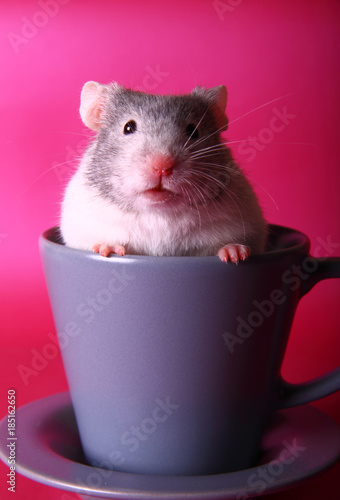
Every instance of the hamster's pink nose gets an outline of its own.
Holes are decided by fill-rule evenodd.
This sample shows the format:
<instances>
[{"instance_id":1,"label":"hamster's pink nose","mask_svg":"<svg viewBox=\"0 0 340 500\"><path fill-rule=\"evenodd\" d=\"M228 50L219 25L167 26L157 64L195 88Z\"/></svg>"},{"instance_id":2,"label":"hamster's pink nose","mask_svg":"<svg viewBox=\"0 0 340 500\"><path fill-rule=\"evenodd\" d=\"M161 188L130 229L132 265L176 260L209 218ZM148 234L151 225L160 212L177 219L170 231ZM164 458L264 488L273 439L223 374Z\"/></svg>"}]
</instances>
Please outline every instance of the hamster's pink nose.
<instances>
[{"instance_id":1,"label":"hamster's pink nose","mask_svg":"<svg viewBox=\"0 0 340 500\"><path fill-rule=\"evenodd\" d=\"M171 174L172 171L174 167L174 160L171 156L165 155L163 155L159 154L161 155L156 155L152 157L151 162L151 168L152 170L155 174L160 176L165 175L165 176Z\"/></svg>"}]
</instances>

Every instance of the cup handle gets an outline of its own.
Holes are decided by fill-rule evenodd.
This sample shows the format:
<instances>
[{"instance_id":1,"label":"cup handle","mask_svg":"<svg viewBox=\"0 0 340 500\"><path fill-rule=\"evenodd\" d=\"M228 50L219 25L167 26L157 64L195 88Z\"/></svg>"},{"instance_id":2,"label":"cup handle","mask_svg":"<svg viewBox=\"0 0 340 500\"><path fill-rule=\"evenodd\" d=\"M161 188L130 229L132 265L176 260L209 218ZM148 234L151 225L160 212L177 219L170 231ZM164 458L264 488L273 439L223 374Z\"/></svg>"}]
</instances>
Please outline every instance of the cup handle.
<instances>
[{"instance_id":1,"label":"cup handle","mask_svg":"<svg viewBox=\"0 0 340 500\"><path fill-rule=\"evenodd\" d=\"M278 399L276 409L281 409L301 405L321 398L340 390L340 366L326 374L304 383L296 384L289 383L280 377L277 390ZM307 293L321 280L340 277L340 257L328 258L319 258L307 257L315 265L315 271L310 274L307 279L301 281L301 297Z\"/></svg>"}]
</instances>

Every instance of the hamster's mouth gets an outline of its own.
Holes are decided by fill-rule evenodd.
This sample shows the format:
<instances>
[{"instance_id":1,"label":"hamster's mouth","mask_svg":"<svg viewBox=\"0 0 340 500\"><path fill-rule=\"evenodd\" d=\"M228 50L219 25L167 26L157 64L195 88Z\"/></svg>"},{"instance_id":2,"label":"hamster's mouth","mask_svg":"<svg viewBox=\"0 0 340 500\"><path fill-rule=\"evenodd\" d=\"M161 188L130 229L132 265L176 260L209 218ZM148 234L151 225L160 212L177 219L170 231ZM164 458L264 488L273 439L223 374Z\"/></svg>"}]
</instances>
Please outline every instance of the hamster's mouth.
<instances>
[{"instance_id":1,"label":"hamster's mouth","mask_svg":"<svg viewBox=\"0 0 340 500\"><path fill-rule=\"evenodd\" d=\"M172 200L178 197L174 192L164 188L165 187L156 187L154 188L148 189L144 191L142 193L145 198L154 203L164 203L164 202Z\"/></svg>"}]
</instances>

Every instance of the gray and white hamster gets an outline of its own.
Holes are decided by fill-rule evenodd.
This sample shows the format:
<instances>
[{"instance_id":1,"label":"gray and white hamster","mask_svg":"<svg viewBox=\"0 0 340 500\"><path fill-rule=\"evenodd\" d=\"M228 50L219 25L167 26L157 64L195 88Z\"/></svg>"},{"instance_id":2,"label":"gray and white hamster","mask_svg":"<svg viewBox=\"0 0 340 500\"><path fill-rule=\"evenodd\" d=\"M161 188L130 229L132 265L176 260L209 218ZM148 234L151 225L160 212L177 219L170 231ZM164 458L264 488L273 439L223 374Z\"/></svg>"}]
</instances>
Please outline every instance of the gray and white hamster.
<instances>
[{"instance_id":1,"label":"gray and white hamster","mask_svg":"<svg viewBox=\"0 0 340 500\"><path fill-rule=\"evenodd\" d=\"M85 84L81 93L80 115L85 125L97 133L84 155L77 170L67 187L62 206L60 230L66 245L80 249L93 250L107 257L109 253L163 256L203 256L218 255L224 262L244 260L252 253L259 253L264 250L266 235L266 223L254 191L233 158L230 150L221 139L220 133L228 128L228 120L225 113L227 94L225 85L207 89L198 86L188 95L153 95L127 89L116 83L105 85L90 81Z\"/></svg>"}]
</instances>

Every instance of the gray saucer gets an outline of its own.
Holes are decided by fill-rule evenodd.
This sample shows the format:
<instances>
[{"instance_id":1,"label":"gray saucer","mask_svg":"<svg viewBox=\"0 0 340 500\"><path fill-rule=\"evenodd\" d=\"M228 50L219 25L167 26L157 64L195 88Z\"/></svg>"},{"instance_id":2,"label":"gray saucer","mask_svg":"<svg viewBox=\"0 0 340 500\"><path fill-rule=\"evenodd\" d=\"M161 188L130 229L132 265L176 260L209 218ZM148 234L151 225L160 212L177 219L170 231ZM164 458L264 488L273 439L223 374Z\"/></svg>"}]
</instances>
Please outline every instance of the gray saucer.
<instances>
[{"instance_id":1,"label":"gray saucer","mask_svg":"<svg viewBox=\"0 0 340 500\"><path fill-rule=\"evenodd\" d=\"M280 491L320 472L335 463L340 457L340 426L328 416L315 408L307 405L276 412L263 440L263 451L257 467L225 474L200 476L161 476L123 473L96 468L86 465L83 457L76 424L70 398L68 393L61 393L41 399L19 408L17 412L17 428L16 432L18 452L16 471L31 479L50 486L71 491L92 499L110 498L123 500L149 500L153 498L184 500L203 500L249 498ZM8 451L7 417L0 422L0 457L7 465Z\"/></svg>"}]
</instances>

